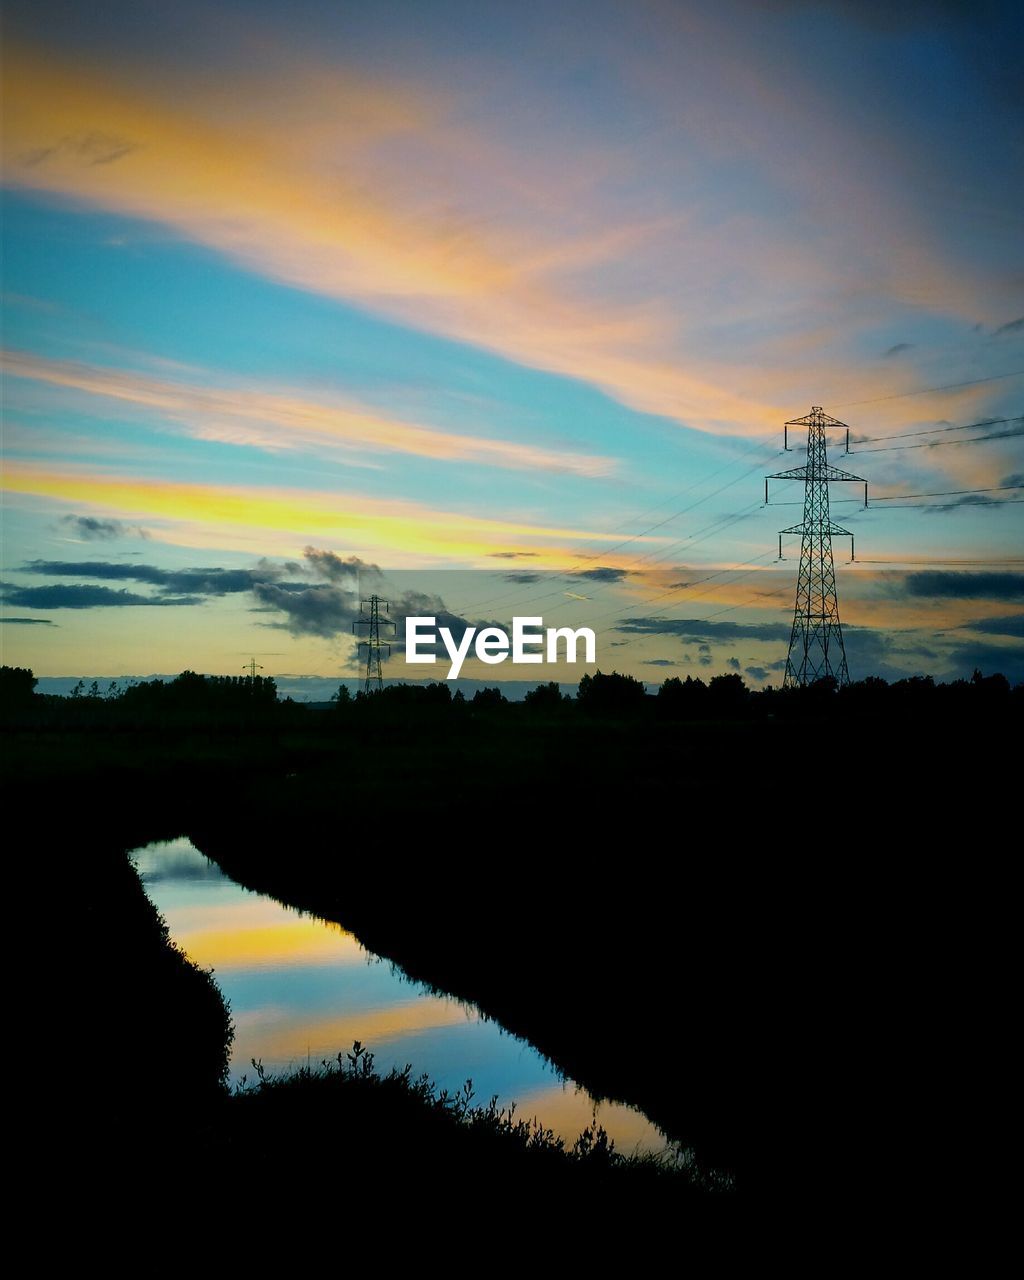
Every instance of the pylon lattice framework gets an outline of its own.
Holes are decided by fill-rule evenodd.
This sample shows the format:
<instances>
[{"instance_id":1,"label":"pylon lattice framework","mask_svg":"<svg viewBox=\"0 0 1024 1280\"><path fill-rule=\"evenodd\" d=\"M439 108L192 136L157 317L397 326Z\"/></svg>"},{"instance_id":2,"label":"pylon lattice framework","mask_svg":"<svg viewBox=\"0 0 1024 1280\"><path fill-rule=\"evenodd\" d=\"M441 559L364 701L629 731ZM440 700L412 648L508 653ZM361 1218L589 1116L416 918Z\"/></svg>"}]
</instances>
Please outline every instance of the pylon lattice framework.
<instances>
[{"instance_id":1,"label":"pylon lattice framework","mask_svg":"<svg viewBox=\"0 0 1024 1280\"><path fill-rule=\"evenodd\" d=\"M358 635L357 628L366 625L369 629L365 637L359 640L358 649L366 645L367 653L364 692L368 694L383 687L381 660L381 650L387 649L386 657L390 657L391 643L380 638L380 626L394 627L395 623L389 618L381 619L381 608L386 615L389 609L389 602L373 594L367 602L360 601L360 616L353 623L353 632Z\"/></svg>"},{"instance_id":2,"label":"pylon lattice framework","mask_svg":"<svg viewBox=\"0 0 1024 1280\"><path fill-rule=\"evenodd\" d=\"M794 615L783 686L807 686L822 678L833 678L840 688L850 682L839 611L832 547L833 536L851 537L851 560L854 552L853 534L830 520L828 485L832 482L856 482L865 484L864 500L867 507L867 480L830 465L827 460L826 429L842 429L849 433L847 425L825 414L820 406L813 406L810 415L786 423L786 448L788 448L788 426L808 426L807 464L765 477L765 501L767 505L769 479L802 479L805 483L803 522L779 532L779 556L782 560L782 535L801 534L801 548Z\"/></svg>"}]
</instances>

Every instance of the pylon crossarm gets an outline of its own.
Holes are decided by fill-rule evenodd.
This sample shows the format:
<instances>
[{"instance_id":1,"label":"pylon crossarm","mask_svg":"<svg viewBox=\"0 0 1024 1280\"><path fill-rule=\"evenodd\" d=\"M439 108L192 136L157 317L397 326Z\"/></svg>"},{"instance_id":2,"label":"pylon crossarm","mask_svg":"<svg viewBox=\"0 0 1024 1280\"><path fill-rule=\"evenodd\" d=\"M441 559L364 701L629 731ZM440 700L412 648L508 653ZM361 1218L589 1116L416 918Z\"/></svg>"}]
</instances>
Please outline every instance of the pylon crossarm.
<instances>
[{"instance_id":1,"label":"pylon crossarm","mask_svg":"<svg viewBox=\"0 0 1024 1280\"><path fill-rule=\"evenodd\" d=\"M831 482L853 482L866 483L864 478L842 470L830 464L820 465L812 474L806 464L788 470L768 475L765 479L810 479Z\"/></svg>"},{"instance_id":2,"label":"pylon crossarm","mask_svg":"<svg viewBox=\"0 0 1024 1280\"><path fill-rule=\"evenodd\" d=\"M840 421L823 412L819 407L815 407L810 414L800 418L786 421L785 426L800 425L806 426L817 425L847 428L847 424Z\"/></svg>"},{"instance_id":3,"label":"pylon crossarm","mask_svg":"<svg viewBox=\"0 0 1024 1280\"><path fill-rule=\"evenodd\" d=\"M769 483L770 479L783 480L799 480L828 483L835 482L855 482L864 484L864 506L868 505L867 481L863 478L843 471L828 464L824 464L811 471L807 465L765 476L765 505L769 503Z\"/></svg>"},{"instance_id":4,"label":"pylon crossarm","mask_svg":"<svg viewBox=\"0 0 1024 1280\"><path fill-rule=\"evenodd\" d=\"M851 482L866 483L865 477L857 476L835 467L831 464L827 464L821 469L821 473L817 478L831 482Z\"/></svg>"}]
</instances>

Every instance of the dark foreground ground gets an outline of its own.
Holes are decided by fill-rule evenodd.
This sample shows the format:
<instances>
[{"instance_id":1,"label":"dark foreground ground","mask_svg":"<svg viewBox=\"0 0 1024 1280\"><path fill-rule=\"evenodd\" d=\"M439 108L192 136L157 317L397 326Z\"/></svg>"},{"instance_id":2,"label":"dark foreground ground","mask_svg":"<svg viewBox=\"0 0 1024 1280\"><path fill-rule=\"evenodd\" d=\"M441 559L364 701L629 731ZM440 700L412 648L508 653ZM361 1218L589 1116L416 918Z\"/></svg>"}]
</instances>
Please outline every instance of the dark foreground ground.
<instances>
[{"instance_id":1,"label":"dark foreground ground","mask_svg":"<svg viewBox=\"0 0 1024 1280\"><path fill-rule=\"evenodd\" d=\"M280 1186L282 1169L304 1169L299 1200L397 1177L408 1193L531 1195L554 1182L589 1201L602 1196L669 1229L722 1212L720 1203L804 1205L822 1196L880 1206L936 1186L974 1196L1008 1127L1013 856L1019 819L1019 715L1009 702L954 717L902 714L687 721L424 712L245 727L18 725L10 736L7 810L30 817L24 855L43 907L56 906L63 963L44 999L61 1035L50 1153L88 1163L101 1147L111 1168L215 1169L219 1184ZM492 1132L460 1130L389 1085L357 1093L343 1081L301 1081L224 1106L216 1084L226 1053L223 1011L208 980L168 949L122 853L135 845L184 833L237 880L338 921L415 976L474 1001L595 1091L634 1103L696 1152L701 1168L731 1175L736 1191L725 1196L653 1170L616 1171L515 1151Z\"/></svg>"}]
</instances>

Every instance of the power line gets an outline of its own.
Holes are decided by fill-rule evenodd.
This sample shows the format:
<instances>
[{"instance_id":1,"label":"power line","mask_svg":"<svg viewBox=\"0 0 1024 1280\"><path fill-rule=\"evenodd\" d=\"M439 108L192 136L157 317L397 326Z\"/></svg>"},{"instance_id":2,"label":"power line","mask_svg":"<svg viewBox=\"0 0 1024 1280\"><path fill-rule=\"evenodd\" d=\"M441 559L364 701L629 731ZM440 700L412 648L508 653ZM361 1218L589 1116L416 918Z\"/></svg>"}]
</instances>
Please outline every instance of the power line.
<instances>
[{"instance_id":1,"label":"power line","mask_svg":"<svg viewBox=\"0 0 1024 1280\"><path fill-rule=\"evenodd\" d=\"M687 538L671 545L662 552L657 558L661 558L665 555L670 553L677 547L681 548L683 543L688 543L692 546L696 545L733 524L749 517L753 510L762 506L761 502L755 502L736 513L719 518ZM716 571L704 578L697 579L676 590L681 591L710 580L723 574L733 572L766 557L761 555L738 565ZM557 595L561 596L565 594L564 589L559 588L540 597L534 597L530 600L522 602L524 605ZM600 615L591 621L599 620L621 611L621 606L607 613ZM653 597L653 601L677 592L670 590ZM642 573L650 570L649 567L638 571ZM560 606L554 606L554 608L565 607L566 601ZM666 568L655 572L669 572ZM634 565L641 559L646 557L638 557ZM698 538L697 534L704 534Z\"/></svg>"},{"instance_id":2,"label":"power line","mask_svg":"<svg viewBox=\"0 0 1024 1280\"><path fill-rule=\"evenodd\" d=\"M1001 380L1024 375L1024 369L1001 374L949 384L945 384L877 397L854 402L844 402L827 406L831 408L843 408L875 403L933 392L949 390Z\"/></svg>"},{"instance_id":3,"label":"power line","mask_svg":"<svg viewBox=\"0 0 1024 1280\"><path fill-rule=\"evenodd\" d=\"M648 566L653 563L675 553L677 549L681 549L684 544L695 545L704 540L709 536L746 518L756 509L761 507L761 503L756 501L734 513L730 513L719 517L707 525L684 538L679 539L665 547L636 557L634 564L644 561L648 561Z\"/></svg>"},{"instance_id":4,"label":"power line","mask_svg":"<svg viewBox=\"0 0 1024 1280\"><path fill-rule=\"evenodd\" d=\"M858 560L857 565L885 565L892 564L922 566L927 565L999 566L1003 565L1024 564L1024 559L1018 558L983 560L951 559L933 558L920 560L896 558L883 560Z\"/></svg>"},{"instance_id":5,"label":"power line","mask_svg":"<svg viewBox=\"0 0 1024 1280\"><path fill-rule=\"evenodd\" d=\"M901 451L911 449L932 448L947 446L963 446L993 440L1012 439L1024 434L1024 431L1012 430L963 440L939 441L906 445L898 445L889 447L863 450L850 450L851 455L870 454L880 452Z\"/></svg>"},{"instance_id":6,"label":"power line","mask_svg":"<svg viewBox=\"0 0 1024 1280\"><path fill-rule=\"evenodd\" d=\"M911 503L897 504L886 509L889 510L908 509L922 511L934 510L938 511L951 509L948 504L931 504L919 505ZM973 505L975 509L989 510L991 507L1016 504L1024 502L1024 499L995 499L977 504L967 504Z\"/></svg>"},{"instance_id":7,"label":"power line","mask_svg":"<svg viewBox=\"0 0 1024 1280\"><path fill-rule=\"evenodd\" d=\"M946 433L990 426L1019 421L1024 421L1022 417L1006 417L984 420L978 422L956 426L948 426L903 433L872 437L864 437L851 441L852 444L870 443L910 438L928 435Z\"/></svg>"},{"instance_id":8,"label":"power line","mask_svg":"<svg viewBox=\"0 0 1024 1280\"><path fill-rule=\"evenodd\" d=\"M757 464L722 486L676 512L615 543L585 555L567 569L556 571L561 576L570 576L577 570L648 535L728 489L757 469ZM837 407L874 403L909 396L1002 380L1024 374L1024 369L962 382L931 387L854 402L845 402ZM749 508L742 508L740 512L725 515L696 533L660 549L636 557L633 563L663 559L677 547L690 543L707 529L714 530L724 529L744 517ZM738 458L731 460L706 477L638 513L642 515L656 510L722 474L770 439L771 432L757 438ZM879 440L902 439L914 436L937 434L1024 420L1020 418L1001 418L957 426L879 437L865 437L857 443L869 443ZM520 582L514 591L472 605L475 611L518 598L520 590L529 584ZM874 501L893 501L897 499L942 496L961 496L968 493L992 492L996 490L972 490L946 493L907 495L891 495ZM559 588L521 602L525 605L564 594L563 588ZM976 443L987 439L1006 438L1005 432L972 440L952 443ZM625 520L610 533L630 522ZM866 453L886 450L861 450ZM1006 488L1018 488L1023 486L1002 486ZM780 503L770 505L800 505ZM1014 502L1019 500L1011 499L1003 502ZM1000 501L989 505L1002 505Z\"/></svg>"},{"instance_id":9,"label":"power line","mask_svg":"<svg viewBox=\"0 0 1024 1280\"><path fill-rule=\"evenodd\" d=\"M759 593L745 600L718 610L702 619L694 619L695 622L708 622L727 613L752 605L764 599L763 593ZM670 606L666 607L649 615L651 617L661 616Z\"/></svg>"},{"instance_id":10,"label":"power line","mask_svg":"<svg viewBox=\"0 0 1024 1280\"><path fill-rule=\"evenodd\" d=\"M737 574L733 581L739 581L760 570L756 568L746 569L746 566L757 565L760 561L768 559L773 552L762 553L739 565L718 570L713 573L678 587L672 588L650 598L632 605L620 606L586 620L593 624L609 617L616 616L642 608L647 609L659 600L688 591L693 587L709 582L725 574ZM670 604L655 612L660 613L675 606ZM693 598L699 598L703 593L697 593Z\"/></svg>"},{"instance_id":11,"label":"power line","mask_svg":"<svg viewBox=\"0 0 1024 1280\"><path fill-rule=\"evenodd\" d=\"M677 511L642 530L614 544L589 555L581 557L575 564L566 569L555 571L559 576L568 577L583 566L644 537L655 530L664 526L680 516L694 510L705 502L729 489L760 468L762 463L758 462L723 485ZM472 607L476 612L518 597L518 590L476 603ZM738 459L734 459L711 475L680 492L685 493L719 475L753 451L749 447ZM564 593L562 587L539 596L535 596L521 602L523 606ZM760 437L753 447L760 447L766 437ZM718 524L729 516L720 518L712 524ZM778 449L770 451L777 454ZM521 588L527 584L519 584Z\"/></svg>"},{"instance_id":12,"label":"power line","mask_svg":"<svg viewBox=\"0 0 1024 1280\"><path fill-rule=\"evenodd\" d=\"M761 503L755 503L743 508L738 512L727 514L713 521L686 538L679 540L665 548L636 557L633 562L634 566L645 559L649 565L671 553L677 548L681 549L684 544L696 545L698 541L702 541L713 534L721 531L735 523L747 517L754 507L760 507ZM586 558L586 560L596 559L607 552L643 536L654 528L661 527L677 516L694 509L705 501L731 487L752 472L757 466L749 469L717 490L704 496L680 511L651 526L647 529L603 551ZM664 592L641 604L633 606L627 606L625 611L628 612L636 608L641 608L659 599L678 594L695 586L714 579L724 573L735 572L735 568L717 572L704 578L698 579L684 587L672 591ZM903 495L893 495L889 498L874 499L874 501L886 501L905 498L940 496L962 496L968 493L981 493L995 490L972 490L970 491L959 491L937 494ZM523 606L565 594L563 588L559 587L553 590L538 596L531 597L527 600L522 602ZM622 611L618 608L607 613L599 615L590 621L596 622ZM579 567L586 561L581 561L568 570L559 571L559 576L564 576L572 573L574 569ZM748 564L752 564L767 557L759 556L736 567L742 569ZM798 503L772 503L769 505L801 505ZM1012 489L1020 488L1024 486L1003 486L999 488ZM499 598L500 601L513 598L516 593L511 596L504 596ZM996 500L989 505L1001 505L1001 501ZM483 605L473 606L478 609L492 602L484 602ZM1009 499L1002 502L1022 501L1021 500ZM911 509L928 509L926 508L916 507ZM742 578L750 574L740 574ZM940 430L949 430L949 428L944 428ZM715 474L720 474L721 470ZM691 489L696 486L690 486Z\"/></svg>"},{"instance_id":13,"label":"power line","mask_svg":"<svg viewBox=\"0 0 1024 1280\"><path fill-rule=\"evenodd\" d=\"M892 495L872 498L872 502L893 501L900 499L957 496L1012 490L1019 490L1024 488L1024 484L1012 484L992 487L958 491L945 491L916 494L910 494Z\"/></svg>"},{"instance_id":14,"label":"power line","mask_svg":"<svg viewBox=\"0 0 1024 1280\"><path fill-rule=\"evenodd\" d=\"M607 533L615 533L633 521L674 501L718 476L746 457L755 449L771 438L774 433L765 433L761 436L755 437L737 457L731 459L709 475L693 482L685 488L650 506L641 510L610 529ZM605 554L598 551L595 555Z\"/></svg>"}]
</instances>

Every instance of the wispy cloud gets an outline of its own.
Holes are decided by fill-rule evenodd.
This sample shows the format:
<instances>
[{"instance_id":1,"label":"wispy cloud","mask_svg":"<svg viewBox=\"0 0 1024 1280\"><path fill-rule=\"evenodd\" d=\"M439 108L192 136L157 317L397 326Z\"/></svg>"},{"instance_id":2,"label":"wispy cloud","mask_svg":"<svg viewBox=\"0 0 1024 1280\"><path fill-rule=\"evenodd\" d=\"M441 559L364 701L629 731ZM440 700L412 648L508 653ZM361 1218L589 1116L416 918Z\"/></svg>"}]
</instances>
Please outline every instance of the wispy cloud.
<instances>
[{"instance_id":1,"label":"wispy cloud","mask_svg":"<svg viewBox=\"0 0 1024 1280\"><path fill-rule=\"evenodd\" d=\"M936 207L948 216L956 202L914 199L915 190L964 197L946 151L885 120L883 103L851 114L836 76L801 76L804 50L760 5L740 6L742 17L655 4L632 39L613 47L610 31L630 31L630 18L588 31L581 57L608 58L608 91L634 127L628 145L593 104L563 131L557 124L572 102L547 85L535 103L526 59L513 95L533 132L501 117L480 86L510 69L488 64L483 49L453 65L443 17L415 73L398 53L369 75L328 40L314 52L282 31L253 38L262 50L257 70L243 71L232 58L183 82L165 64L150 69L135 61L71 59L12 44L8 56L6 131L10 182L161 224L264 276L374 310L405 323L593 384L625 404L712 432L749 433L775 426L813 380L846 399L921 385L909 360L871 369L844 339L883 329L892 309L984 320L1013 288L1008 272L988 270L958 237L933 224ZM993 230L1010 222L996 197L987 208Z\"/></svg>"},{"instance_id":2,"label":"wispy cloud","mask_svg":"<svg viewBox=\"0 0 1024 1280\"><path fill-rule=\"evenodd\" d=\"M265 561L254 569L228 569L216 567L205 568L165 569L155 565L98 561L54 561L32 560L20 566L19 572L48 577L74 577L104 580L139 582L157 587L161 593L177 596L202 597L217 597L251 591L256 583L278 581L299 569L298 565L276 565Z\"/></svg>"},{"instance_id":3,"label":"wispy cloud","mask_svg":"<svg viewBox=\"0 0 1024 1280\"><path fill-rule=\"evenodd\" d=\"M665 228L647 217L631 225L550 220L524 225L452 211L452 191L416 195L366 162L365 153L381 135L414 140L418 148L449 153L458 136L457 171L509 182L497 142L453 129L446 98L395 88L390 132L375 119L350 119L363 84L344 67L285 71L273 90L241 80L233 97L247 107L223 119L225 95L191 94L187 103L119 80L116 68L66 64L25 48L11 49L7 61L5 130L10 182L161 223L259 273L317 293L353 300L409 324L498 352L518 362L592 382L632 407L667 415L708 430L736 432L778 421L780 408L732 390L733 369L718 378L680 362L673 341L679 323L659 298L599 299L569 280L584 263L603 260ZM67 140L85 136L123 140L125 148L112 163L98 164ZM280 127L275 117L303 111L314 80L321 96L299 130ZM523 206L521 189L509 193L512 206Z\"/></svg>"},{"instance_id":4,"label":"wispy cloud","mask_svg":"<svg viewBox=\"0 0 1024 1280\"><path fill-rule=\"evenodd\" d=\"M635 634L676 636L686 642L701 642L740 639L771 642L789 639L792 628L789 622L767 623L748 623L733 621L708 621L690 618L679 619L662 617L622 618L616 625L616 631Z\"/></svg>"},{"instance_id":5,"label":"wispy cloud","mask_svg":"<svg viewBox=\"0 0 1024 1280\"><path fill-rule=\"evenodd\" d=\"M276 451L302 449L321 451L332 448L380 454L398 452L445 461L471 462L502 467L567 472L585 476L608 475L616 465L611 458L551 450L541 445L456 434L388 418L361 406L304 397L294 388L215 387L162 380L141 373L67 361L49 360L23 352L7 351L0 357L7 375L137 406L182 425L199 438Z\"/></svg>"},{"instance_id":6,"label":"wispy cloud","mask_svg":"<svg viewBox=\"0 0 1024 1280\"><path fill-rule=\"evenodd\" d=\"M76 610L114 607L173 606L190 606L199 602L195 597L144 596L124 590L115 590L107 587L73 584L55 584L51 586L22 587L11 584L0 584L0 598L7 605L15 607L50 610L57 609L72 609Z\"/></svg>"}]
</instances>

